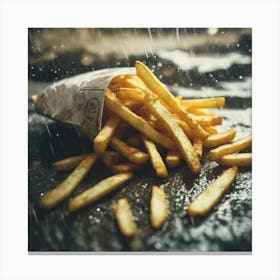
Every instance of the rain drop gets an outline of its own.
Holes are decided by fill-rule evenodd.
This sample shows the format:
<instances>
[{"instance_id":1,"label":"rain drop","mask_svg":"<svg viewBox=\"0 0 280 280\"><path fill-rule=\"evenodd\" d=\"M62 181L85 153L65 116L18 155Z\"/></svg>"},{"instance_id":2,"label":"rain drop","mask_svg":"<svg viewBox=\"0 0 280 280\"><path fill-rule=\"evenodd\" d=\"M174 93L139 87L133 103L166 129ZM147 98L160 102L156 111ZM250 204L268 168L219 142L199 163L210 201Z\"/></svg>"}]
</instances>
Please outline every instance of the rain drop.
<instances>
[{"instance_id":1,"label":"rain drop","mask_svg":"<svg viewBox=\"0 0 280 280\"><path fill-rule=\"evenodd\" d=\"M213 35L217 34L218 30L218 28L208 28L207 32L208 32L209 35Z\"/></svg>"},{"instance_id":2,"label":"rain drop","mask_svg":"<svg viewBox=\"0 0 280 280\"><path fill-rule=\"evenodd\" d=\"M157 243L155 243L154 247L156 250L160 250L162 246L158 241Z\"/></svg>"}]
</instances>

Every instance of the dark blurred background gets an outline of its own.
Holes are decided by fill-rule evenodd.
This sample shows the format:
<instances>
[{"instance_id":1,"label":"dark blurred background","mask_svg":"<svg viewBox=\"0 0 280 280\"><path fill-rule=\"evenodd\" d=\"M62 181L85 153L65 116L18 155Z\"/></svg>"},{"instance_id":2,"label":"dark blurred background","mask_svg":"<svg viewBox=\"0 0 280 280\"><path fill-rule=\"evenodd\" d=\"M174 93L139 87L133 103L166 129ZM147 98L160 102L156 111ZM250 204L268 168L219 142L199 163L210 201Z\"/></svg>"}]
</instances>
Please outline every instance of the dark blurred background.
<instances>
[{"instance_id":1,"label":"dark blurred background","mask_svg":"<svg viewBox=\"0 0 280 280\"><path fill-rule=\"evenodd\" d=\"M58 184L66 177L65 173L54 171L51 166L53 162L69 156L93 150L90 141L81 138L75 130L39 115L35 112L30 99L31 95L40 93L45 87L60 79L84 72L113 67L134 66L135 60L141 60L166 84L174 95L180 95L186 98L197 98L221 96L226 97L226 107L217 112L223 116L223 123L218 129L223 130L236 128L238 138L251 132L251 113L252 95L251 88L252 62L251 29L235 28L115 28L108 29L96 28L73 28L69 29L51 28L29 28L28 33L28 166L28 221L29 251L173 251L177 252L252 251L252 193L251 168L240 168L238 176L231 189L209 215L192 223L184 208L192 199L206 187L209 182L222 172L223 168L203 157L202 162L203 170L199 176L193 176L184 165L169 171L170 177L166 179L158 179L149 165L124 187L73 216L67 212L67 201L49 213L42 212L38 206L38 201L41 195ZM123 196L128 197L140 232L134 240L126 240L120 235L112 211L112 206L116 199ZM149 224L149 204L151 185L164 185L169 201L169 217L162 229L154 231ZM79 193L111 173L100 162L72 195Z\"/></svg>"},{"instance_id":2,"label":"dark blurred background","mask_svg":"<svg viewBox=\"0 0 280 280\"><path fill-rule=\"evenodd\" d=\"M217 81L234 80L239 80L241 74L244 78L251 75L250 60L243 60L247 56L251 57L251 29L199 28L177 28L143 28L87 29L45 29L31 28L28 33L29 79L43 81L52 81L76 74L109 67L133 66L136 59L143 61L161 77L162 81L171 84L177 83L184 86L189 86L191 82L193 86L199 86L206 85L213 86L217 85ZM235 53L241 55L236 57L236 61L230 59L230 66L226 61L218 67L201 72L198 68L201 57L222 57L230 53ZM175 54L168 59L166 53L174 51L181 51L189 55L191 61L198 59L197 63L186 67L176 64ZM178 59L183 58L183 54L178 54ZM182 78L178 80L178 74Z\"/></svg>"}]
</instances>

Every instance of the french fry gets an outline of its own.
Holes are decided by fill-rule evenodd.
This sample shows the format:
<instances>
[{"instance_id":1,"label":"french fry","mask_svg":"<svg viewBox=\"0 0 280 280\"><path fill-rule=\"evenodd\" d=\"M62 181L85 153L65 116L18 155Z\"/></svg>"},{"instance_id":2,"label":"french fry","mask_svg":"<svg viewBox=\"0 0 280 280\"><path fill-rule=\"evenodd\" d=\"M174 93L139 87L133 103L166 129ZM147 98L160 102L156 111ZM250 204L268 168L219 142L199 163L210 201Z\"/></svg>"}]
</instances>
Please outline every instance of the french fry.
<instances>
[{"instance_id":1,"label":"french fry","mask_svg":"<svg viewBox=\"0 0 280 280\"><path fill-rule=\"evenodd\" d=\"M216 160L219 164L227 166L250 166L252 163L252 153L235 153L237 154L232 154L226 155Z\"/></svg>"},{"instance_id":2,"label":"french fry","mask_svg":"<svg viewBox=\"0 0 280 280\"><path fill-rule=\"evenodd\" d=\"M134 88L142 90L146 90L147 88L147 87L143 81L136 75L134 74L127 74L123 75L120 75L113 78L110 83L108 87L109 89L113 91L117 90L122 87L130 88Z\"/></svg>"},{"instance_id":3,"label":"french fry","mask_svg":"<svg viewBox=\"0 0 280 280\"><path fill-rule=\"evenodd\" d=\"M81 161L85 159L88 155L93 155L93 153L85 153L87 154L83 154L75 156L74 156L67 158L64 159L56 162L52 164L53 168L56 170L61 171L68 171L73 169L79 165Z\"/></svg>"},{"instance_id":4,"label":"french fry","mask_svg":"<svg viewBox=\"0 0 280 280\"><path fill-rule=\"evenodd\" d=\"M225 155L231 154L245 149L250 146L251 146L252 142L252 136L251 135L247 136L234 142L220 146L219 147L209 151L209 159L211 160L215 160Z\"/></svg>"},{"instance_id":5,"label":"french fry","mask_svg":"<svg viewBox=\"0 0 280 280\"><path fill-rule=\"evenodd\" d=\"M128 162L122 162L124 163L112 164L114 165L109 165L109 168L113 171L111 172L116 173L131 172L139 170L142 166L143 168L143 164L139 164Z\"/></svg>"},{"instance_id":6,"label":"french fry","mask_svg":"<svg viewBox=\"0 0 280 280\"><path fill-rule=\"evenodd\" d=\"M122 173L116 174L101 181L80 194L72 199L69 203L68 206L69 211L72 212L76 211L90 204L95 202L103 197L109 193L115 190L121 186L127 181L133 177L133 173L129 172L125 173Z\"/></svg>"},{"instance_id":7,"label":"french fry","mask_svg":"<svg viewBox=\"0 0 280 280\"><path fill-rule=\"evenodd\" d=\"M218 125L222 124L222 116L214 115L216 116L203 115L197 116L193 114L189 114L193 119L197 121L203 128L205 127Z\"/></svg>"},{"instance_id":8,"label":"french fry","mask_svg":"<svg viewBox=\"0 0 280 280\"><path fill-rule=\"evenodd\" d=\"M130 206L128 201L126 198L122 198L117 201L117 203L113 206L115 216L120 230L121 232L124 236L129 238L134 236L137 232L137 227L134 221L134 220Z\"/></svg>"},{"instance_id":9,"label":"french fry","mask_svg":"<svg viewBox=\"0 0 280 280\"><path fill-rule=\"evenodd\" d=\"M108 87L109 88L113 91L121 87L131 87L131 83L129 82L132 77L133 80L133 76L137 76L136 75L130 74L127 74L123 75L118 75L113 78L110 82L110 83Z\"/></svg>"},{"instance_id":10,"label":"french fry","mask_svg":"<svg viewBox=\"0 0 280 280\"><path fill-rule=\"evenodd\" d=\"M213 113L206 109L202 108L188 108L188 112L198 116L218 116L217 114Z\"/></svg>"},{"instance_id":11,"label":"french fry","mask_svg":"<svg viewBox=\"0 0 280 280\"><path fill-rule=\"evenodd\" d=\"M150 160L154 170L156 173L158 177L164 178L168 177L168 172L166 167L162 159L160 154L157 149L155 144L144 136L143 137L143 142L146 149L149 155Z\"/></svg>"},{"instance_id":12,"label":"french fry","mask_svg":"<svg viewBox=\"0 0 280 280\"><path fill-rule=\"evenodd\" d=\"M110 90L106 90L105 101L105 106L106 106L135 129L143 133L146 137L150 139L154 142L166 148L171 150L175 150L177 149L177 145L172 140L161 133L160 133L150 126L147 121L146 121L142 118L138 116L122 104L114 95Z\"/></svg>"},{"instance_id":13,"label":"french fry","mask_svg":"<svg viewBox=\"0 0 280 280\"><path fill-rule=\"evenodd\" d=\"M150 216L151 224L155 229L159 229L163 224L166 221L168 212L167 202L165 193L163 189L157 186L153 186L152 189L152 194L150 204Z\"/></svg>"},{"instance_id":14,"label":"french fry","mask_svg":"<svg viewBox=\"0 0 280 280\"><path fill-rule=\"evenodd\" d=\"M98 157L96 154L92 154L94 155L89 155L83 160L80 163L64 181L55 188L44 195L40 200L40 206L45 210L50 210L56 206L61 202L70 196L71 194L74 190L80 183L89 171L93 165L96 161Z\"/></svg>"},{"instance_id":15,"label":"french fry","mask_svg":"<svg viewBox=\"0 0 280 280\"><path fill-rule=\"evenodd\" d=\"M143 81L150 90L154 93L173 110L173 112L179 115L190 127L195 135L204 140L209 134L205 131L203 129L193 118L188 115L188 113L183 106L181 106L180 102L176 100L176 99L169 91L157 78L146 65L139 61L136 61L135 65L137 74ZM145 94L150 91L144 90Z\"/></svg>"},{"instance_id":16,"label":"french fry","mask_svg":"<svg viewBox=\"0 0 280 280\"><path fill-rule=\"evenodd\" d=\"M229 130L222 132L210 135L203 143L204 147L210 148L217 147L221 145L225 144L234 139L234 138L236 134L236 130L234 129L229 129Z\"/></svg>"},{"instance_id":17,"label":"french fry","mask_svg":"<svg viewBox=\"0 0 280 280\"><path fill-rule=\"evenodd\" d=\"M211 98L197 99L184 100L182 101L183 105L187 108L220 108L224 107L225 103L225 98L223 97L219 97L215 98Z\"/></svg>"},{"instance_id":18,"label":"french fry","mask_svg":"<svg viewBox=\"0 0 280 280\"><path fill-rule=\"evenodd\" d=\"M220 200L224 194L230 187L236 177L238 169L236 166L233 167L226 170L214 181L197 197L189 204L187 210L190 216L199 216L208 214Z\"/></svg>"},{"instance_id":19,"label":"french fry","mask_svg":"<svg viewBox=\"0 0 280 280\"><path fill-rule=\"evenodd\" d=\"M116 164L120 161L121 157L120 153L119 153L115 151L106 151L100 155L100 159L101 159L103 163L109 166Z\"/></svg>"},{"instance_id":20,"label":"french fry","mask_svg":"<svg viewBox=\"0 0 280 280\"><path fill-rule=\"evenodd\" d=\"M190 127L187 124L187 123L178 118L178 116L177 115L173 115L174 119L175 117L177 121L180 126L189 139L191 140L195 138L195 136L192 131Z\"/></svg>"},{"instance_id":21,"label":"french fry","mask_svg":"<svg viewBox=\"0 0 280 280\"><path fill-rule=\"evenodd\" d=\"M177 143L179 149L187 164L191 171L196 174L201 171L201 166L198 158L189 139L187 137L179 125L177 121L169 111L163 106L159 100L155 100L151 95L146 95L144 99L145 103L149 108L154 115L161 121L172 136L173 140Z\"/></svg>"},{"instance_id":22,"label":"french fry","mask_svg":"<svg viewBox=\"0 0 280 280\"><path fill-rule=\"evenodd\" d=\"M166 162L167 166L172 168L176 167L180 165L180 162L182 157L180 153L176 151L168 151L166 158Z\"/></svg>"},{"instance_id":23,"label":"french fry","mask_svg":"<svg viewBox=\"0 0 280 280\"><path fill-rule=\"evenodd\" d=\"M142 104L140 102L132 100L126 99L121 101L123 102L122 103L128 108L132 111L134 112L138 110L140 107L141 109Z\"/></svg>"},{"instance_id":24,"label":"french fry","mask_svg":"<svg viewBox=\"0 0 280 280\"><path fill-rule=\"evenodd\" d=\"M138 163L141 164L146 163L149 157L148 154L145 153L138 149L134 147L131 147L116 137L112 137L110 144L110 145L124 157L128 159L130 161L134 163Z\"/></svg>"},{"instance_id":25,"label":"french fry","mask_svg":"<svg viewBox=\"0 0 280 280\"><path fill-rule=\"evenodd\" d=\"M144 97L144 92L136 88L119 88L115 91L117 96L117 97L121 99L137 101L142 101Z\"/></svg>"},{"instance_id":26,"label":"french fry","mask_svg":"<svg viewBox=\"0 0 280 280\"><path fill-rule=\"evenodd\" d=\"M204 127L205 131L206 131L210 134L214 134L218 133L218 131L215 127L211 126L207 127Z\"/></svg>"},{"instance_id":27,"label":"french fry","mask_svg":"<svg viewBox=\"0 0 280 280\"><path fill-rule=\"evenodd\" d=\"M201 158L203 153L203 142L200 138L196 137L195 137L193 141L193 147L198 157Z\"/></svg>"},{"instance_id":28,"label":"french fry","mask_svg":"<svg viewBox=\"0 0 280 280\"><path fill-rule=\"evenodd\" d=\"M120 119L115 115L111 115L109 119L108 119L106 123L98 134L93 141L93 144L95 152L101 154L105 151L116 129L120 122Z\"/></svg>"}]
</instances>

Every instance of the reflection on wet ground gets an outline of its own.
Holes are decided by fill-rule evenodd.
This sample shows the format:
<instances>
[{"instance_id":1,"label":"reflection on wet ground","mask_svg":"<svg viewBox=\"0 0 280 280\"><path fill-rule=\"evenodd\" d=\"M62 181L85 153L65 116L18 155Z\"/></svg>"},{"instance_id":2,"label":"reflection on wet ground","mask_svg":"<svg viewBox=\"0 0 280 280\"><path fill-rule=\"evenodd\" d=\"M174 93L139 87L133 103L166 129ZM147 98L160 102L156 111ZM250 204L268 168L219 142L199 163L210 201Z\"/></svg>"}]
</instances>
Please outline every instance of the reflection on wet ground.
<instances>
[{"instance_id":1,"label":"reflection on wet ground","mask_svg":"<svg viewBox=\"0 0 280 280\"><path fill-rule=\"evenodd\" d=\"M65 203L50 213L43 213L37 206L38 199L46 191L62 181L66 174L58 173L51 168L51 163L62 158L91 150L91 143L77 134L75 130L38 115L29 100L29 117L28 121L29 137L29 185L28 189L29 205L29 251L174 251L178 252L235 251L251 251L252 228L251 168L241 168L237 179L232 188L209 216L192 222L186 214L185 206L223 169L215 163L210 162L204 157L202 161L203 171L196 179L184 166L170 170L170 179L157 179L149 166L123 188L97 203L74 215L69 215ZM95 29L29 29L29 96L39 92L53 81L76 74L94 70L113 67L133 66L136 59L146 63L169 88L174 95L181 95L185 98L194 98L226 96L226 107L218 112L225 118L219 130L233 127L238 131L238 138L251 132L252 95L251 88L251 31L247 29L119 29L113 30ZM140 231L137 237L129 242L120 235L111 210L112 205L120 196L127 196L133 207L133 212ZM157 231L151 229L149 222L149 209L150 189L153 184L163 184L169 200L169 217L162 229ZM103 165L91 172L74 194L79 193L110 173Z\"/></svg>"}]
</instances>

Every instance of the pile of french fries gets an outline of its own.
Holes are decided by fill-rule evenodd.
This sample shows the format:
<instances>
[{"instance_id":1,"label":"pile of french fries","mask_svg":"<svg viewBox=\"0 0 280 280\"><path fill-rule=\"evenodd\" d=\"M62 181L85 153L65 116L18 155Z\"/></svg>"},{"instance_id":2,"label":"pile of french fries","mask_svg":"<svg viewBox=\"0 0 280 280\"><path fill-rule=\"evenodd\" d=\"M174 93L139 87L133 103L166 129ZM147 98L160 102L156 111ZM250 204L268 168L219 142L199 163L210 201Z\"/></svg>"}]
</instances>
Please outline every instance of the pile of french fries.
<instances>
[{"instance_id":1,"label":"pile of french fries","mask_svg":"<svg viewBox=\"0 0 280 280\"><path fill-rule=\"evenodd\" d=\"M223 117L208 110L214 108L223 108L225 104L225 97L186 100L179 96L175 97L170 93L166 86L162 84L147 66L138 61L135 63L136 75L131 74L116 76L110 83L105 94L103 121L103 128L93 140L93 152L68 158L53 164L54 169L61 171L72 171L65 181L41 197L40 204L43 209L50 210L69 197L97 161L102 161L112 172L112 176L106 178L69 201L68 210L73 212L91 204L123 185L134 176L134 171L142 169L149 161L157 177L167 178L169 169L179 166L184 161L188 169L194 174L199 174L201 170L200 159L205 151L209 152L208 159L228 168L187 206L187 211L190 216L206 215L220 200L225 192L229 189L237 175L239 166L250 166L252 161L252 153L239 153L252 145L252 139L251 134L234 142L237 130L231 129L219 133L216 127L222 123ZM152 227L158 229L164 224L168 215L168 204L163 187L153 185L150 206L150 217ZM120 230L125 237L133 237L137 232L137 228L128 199L124 197L117 201L113 209Z\"/></svg>"}]
</instances>

